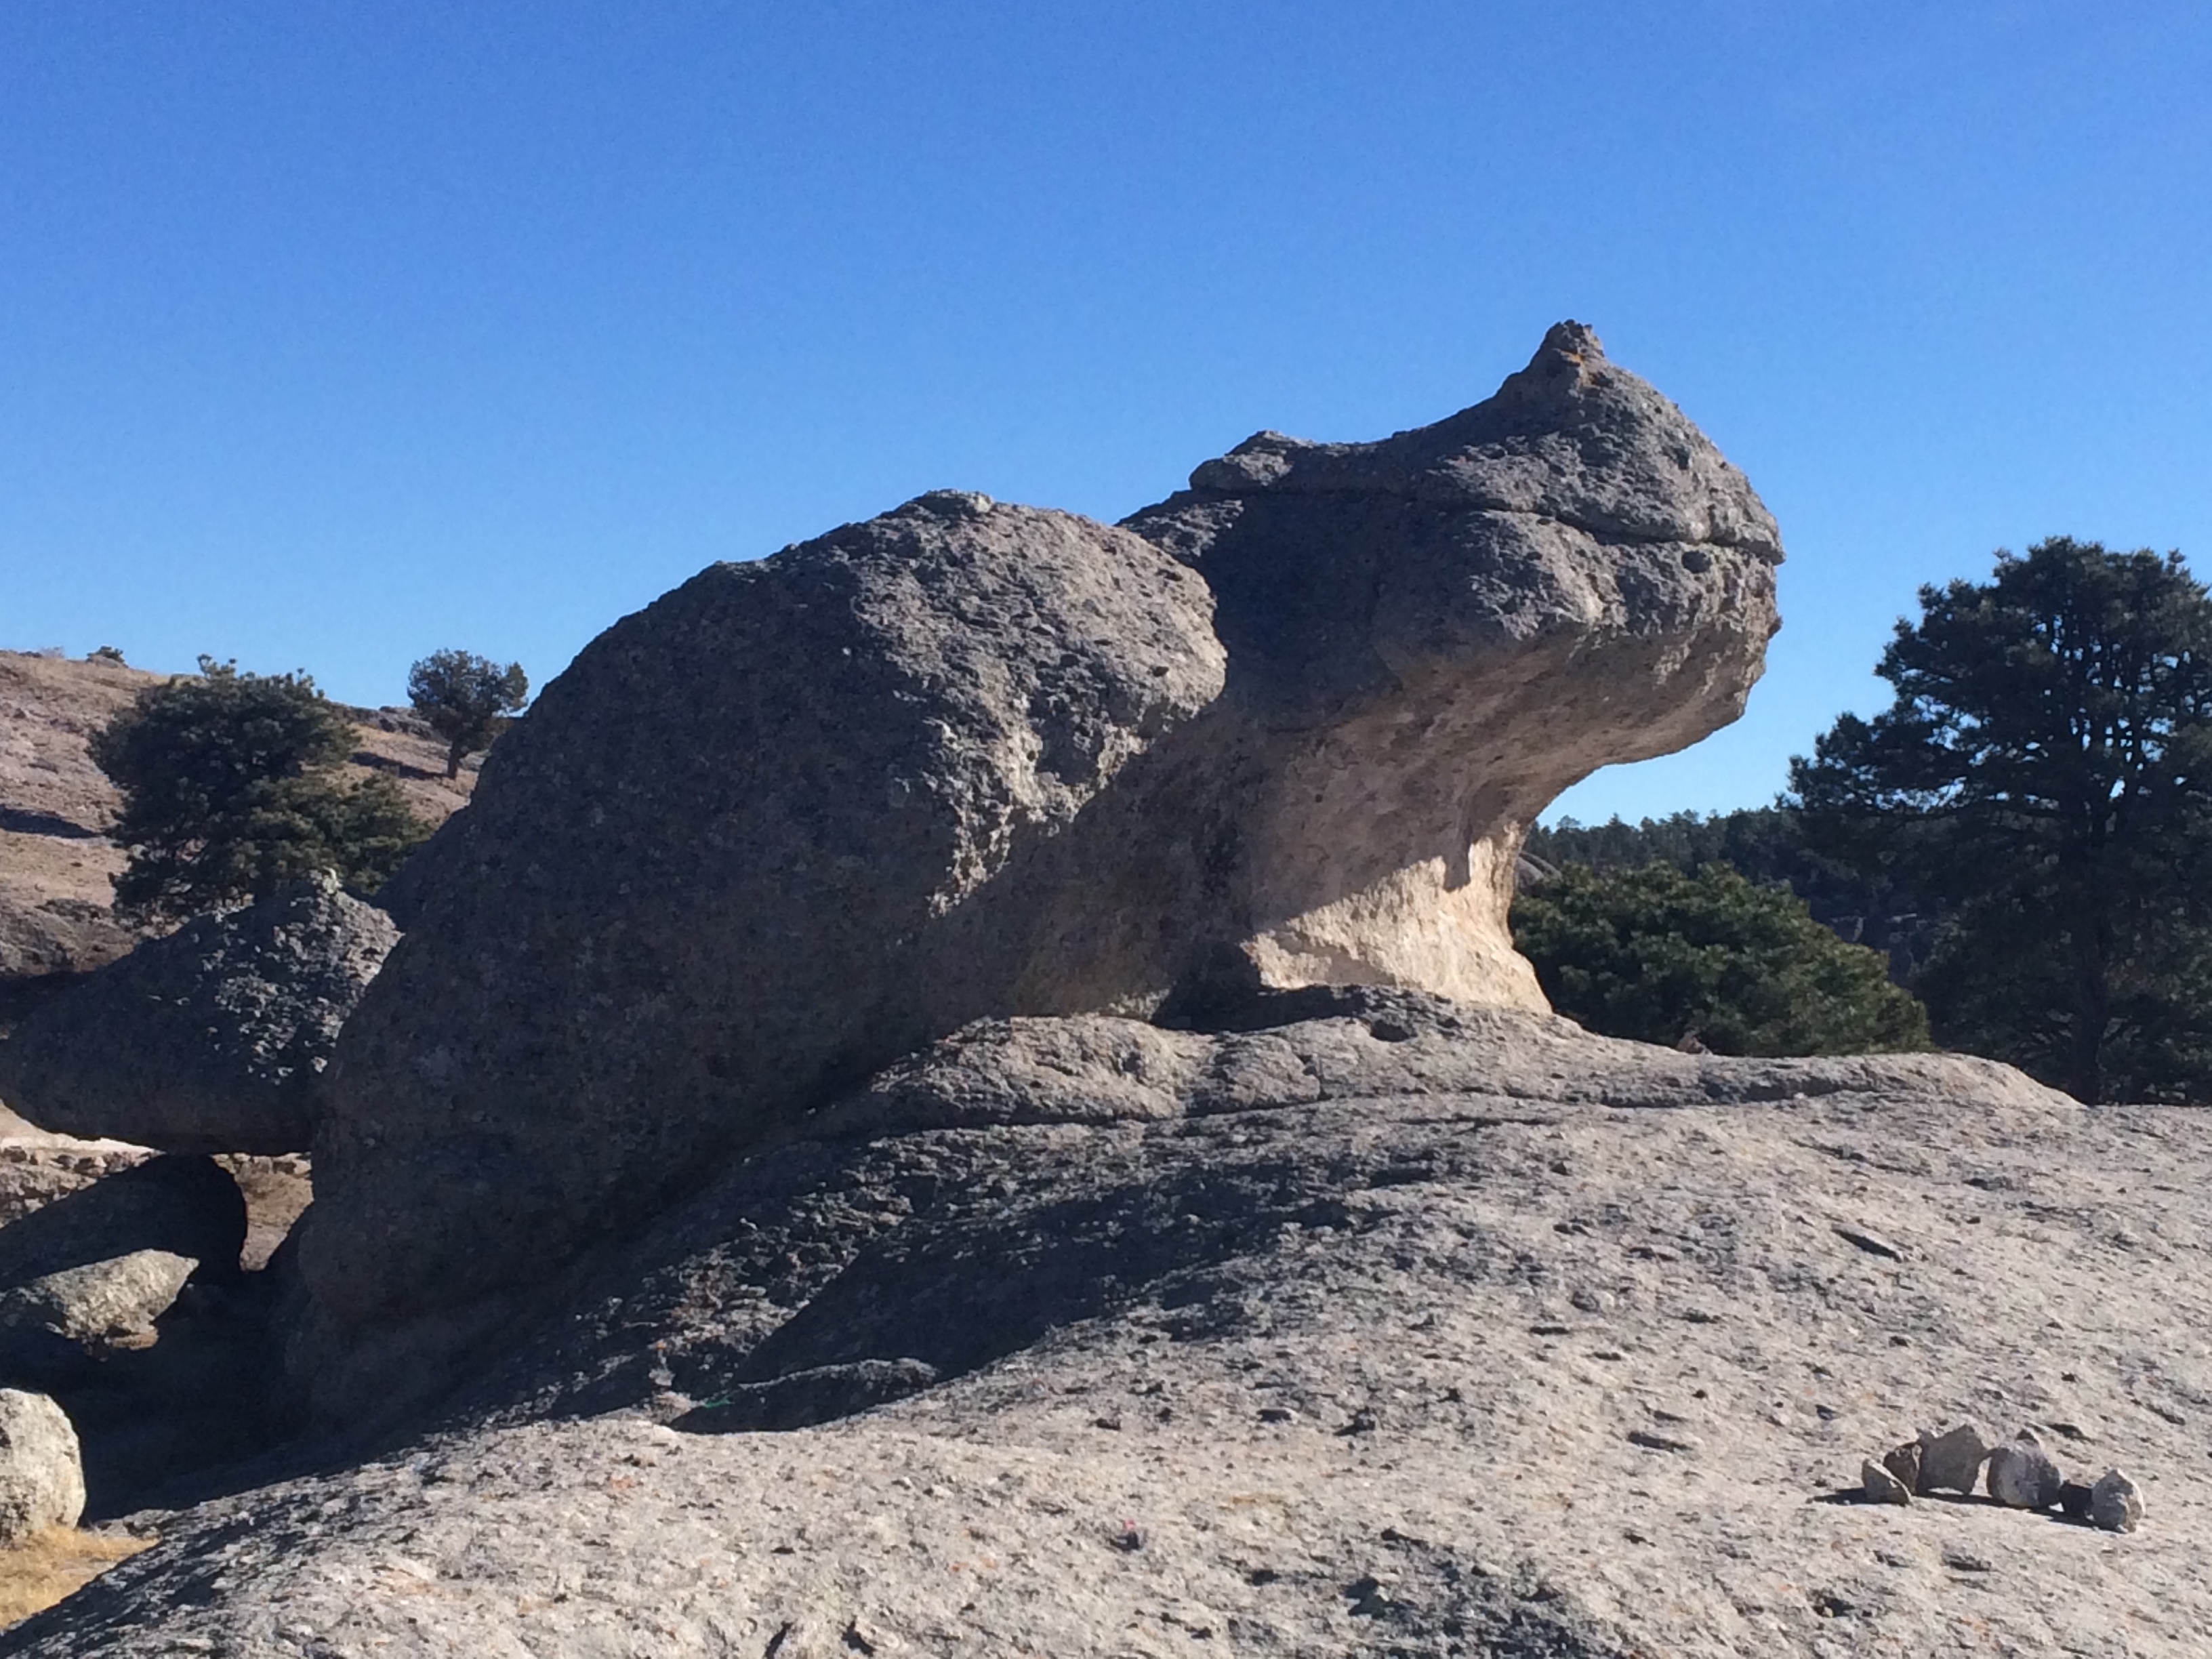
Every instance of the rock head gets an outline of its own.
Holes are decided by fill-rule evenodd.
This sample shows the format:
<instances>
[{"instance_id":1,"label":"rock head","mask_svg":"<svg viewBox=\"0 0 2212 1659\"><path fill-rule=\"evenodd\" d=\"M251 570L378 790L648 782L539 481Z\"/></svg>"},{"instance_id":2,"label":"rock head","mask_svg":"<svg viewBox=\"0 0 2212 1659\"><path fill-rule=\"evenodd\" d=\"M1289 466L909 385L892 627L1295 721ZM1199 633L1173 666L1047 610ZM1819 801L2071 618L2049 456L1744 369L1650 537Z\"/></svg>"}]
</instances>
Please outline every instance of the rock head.
<instances>
[{"instance_id":1,"label":"rock head","mask_svg":"<svg viewBox=\"0 0 2212 1659\"><path fill-rule=\"evenodd\" d=\"M1744 478L1674 405L1643 380L1607 363L1589 328L1563 322L1492 398L1436 424L1367 444L1316 444L1264 432L1193 473L1190 489L1125 521L1200 571L1216 596L1216 626L1229 652L1224 699L1239 730L1235 854L1201 919L1266 986L1361 982L1407 986L1475 1002L1546 1006L1505 924L1524 830L1559 792L1601 766L1680 750L1739 714L1777 625L1772 569L1783 557L1776 526Z\"/></svg>"},{"instance_id":2,"label":"rock head","mask_svg":"<svg viewBox=\"0 0 2212 1659\"><path fill-rule=\"evenodd\" d=\"M1437 424L1370 444L1309 444L1265 433L1194 472L1188 489L1115 526L944 490L753 563L716 565L593 641L492 754L475 795L403 883L404 938L343 1033L328 1079L300 1261L313 1312L294 1352L326 1411L341 1416L493 1328L550 1264L628 1227L896 1056L980 1017L1107 1013L1202 1025L1239 995L1360 982L1540 1011L1543 999L1505 928L1516 853L1528 824L1559 791L1600 765L1676 750L1737 714L1774 626L1775 526L1745 481L1673 405L1566 324L1491 399Z\"/></svg>"}]
</instances>

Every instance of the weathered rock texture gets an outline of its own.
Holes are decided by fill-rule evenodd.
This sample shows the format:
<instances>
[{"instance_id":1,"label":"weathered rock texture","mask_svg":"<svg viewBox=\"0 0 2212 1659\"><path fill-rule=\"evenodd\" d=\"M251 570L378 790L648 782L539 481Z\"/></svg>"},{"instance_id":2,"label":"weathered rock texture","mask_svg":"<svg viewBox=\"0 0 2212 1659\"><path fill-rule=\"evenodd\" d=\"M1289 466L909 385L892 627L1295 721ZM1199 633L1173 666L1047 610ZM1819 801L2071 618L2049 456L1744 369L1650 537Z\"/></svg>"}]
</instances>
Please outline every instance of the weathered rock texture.
<instances>
[{"instance_id":1,"label":"weathered rock texture","mask_svg":"<svg viewBox=\"0 0 2212 1659\"><path fill-rule=\"evenodd\" d=\"M1776 526L1745 480L1674 406L1641 380L1607 363L1589 330L1563 323L1493 398L1441 422L1370 444L1316 444L1264 432L1194 473L1189 489L1126 521L1192 564L1214 591L1251 781L1236 811L1237 854L1208 915L1271 985L1370 981L1419 988L1469 1000L1544 1007L1530 969L1513 951L1506 923L1522 835L1554 795L1600 766L1684 748L1739 714L1775 626L1772 568L1782 555Z\"/></svg>"},{"instance_id":2,"label":"weathered rock texture","mask_svg":"<svg viewBox=\"0 0 2212 1659\"><path fill-rule=\"evenodd\" d=\"M1605 362L1588 330L1563 324L1494 398L1435 426L1370 445L1308 445L1263 434L1123 527L941 491L754 564L716 566L593 641L489 760L473 806L433 843L396 898L410 932L341 1041L301 1255L318 1321L298 1351L309 1374L341 1376L358 1334L416 1317L459 1336L498 1313L468 1304L521 1281L892 1058L977 1016L1169 1010L1187 1021L1251 987L1373 981L1532 1008L1542 1000L1504 927L1522 828L1558 790L1600 764L1675 749L1737 714L1773 626L1774 526L1739 474L1651 387Z\"/></svg>"},{"instance_id":3,"label":"weathered rock texture","mask_svg":"<svg viewBox=\"0 0 2212 1659\"><path fill-rule=\"evenodd\" d=\"M340 1028L398 938L386 913L350 896L327 874L252 906L198 918L82 979L27 1018L0 1048L0 1096L41 1127L70 1135L107 1137L173 1152L270 1154L304 1152L313 1141L315 1092Z\"/></svg>"},{"instance_id":4,"label":"weathered rock texture","mask_svg":"<svg viewBox=\"0 0 2212 1659\"><path fill-rule=\"evenodd\" d=\"M57 1270L0 1291L0 1380L46 1389L82 1380L97 1361L118 1350L150 1346L155 1339L155 1322L170 1307L199 1264L193 1259L156 1249L143 1249Z\"/></svg>"},{"instance_id":5,"label":"weathered rock texture","mask_svg":"<svg viewBox=\"0 0 2212 1659\"><path fill-rule=\"evenodd\" d=\"M86 1496L75 1431L60 1407L46 1395L0 1387L0 1543L11 1542L45 1528L74 1526L83 1512Z\"/></svg>"},{"instance_id":6,"label":"weathered rock texture","mask_svg":"<svg viewBox=\"0 0 2212 1659\"><path fill-rule=\"evenodd\" d=\"M2212 1622L2212 1385L2201 1334L2212 1322L2212 1114L2080 1106L1999 1067L1925 1057L1860 1061L1731 1061L1599 1042L1541 1015L1445 1007L1403 991L1261 998L1240 1031L1165 1034L1113 1020L994 1021L955 1036L728 1172L630 1246L551 1289L547 1322L498 1344L440 1430L358 1468L329 1467L153 1522L163 1542L0 1642L0 1652L46 1655L859 1654L1546 1655L1550 1659L1966 1653L2194 1659ZM1860 1451L1909 1423L2033 1425L2091 1468L2124 1464L2149 1499L2140 1529L2124 1537L1984 1502L1862 1503Z\"/></svg>"}]
</instances>

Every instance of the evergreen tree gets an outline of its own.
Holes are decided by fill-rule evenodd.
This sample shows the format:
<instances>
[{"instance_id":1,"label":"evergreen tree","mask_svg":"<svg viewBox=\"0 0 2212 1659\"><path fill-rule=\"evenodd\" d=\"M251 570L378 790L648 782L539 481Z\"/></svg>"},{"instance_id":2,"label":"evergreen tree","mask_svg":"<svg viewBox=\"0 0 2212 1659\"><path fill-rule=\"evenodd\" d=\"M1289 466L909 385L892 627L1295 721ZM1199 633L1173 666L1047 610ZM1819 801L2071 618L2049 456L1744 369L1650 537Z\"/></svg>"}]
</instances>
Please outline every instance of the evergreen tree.
<instances>
[{"instance_id":1,"label":"evergreen tree","mask_svg":"<svg viewBox=\"0 0 2212 1659\"><path fill-rule=\"evenodd\" d=\"M408 693L415 708L448 744L448 779L457 776L463 758L489 747L513 714L521 709L527 700L528 679L519 662L501 666L486 658L456 649L444 649L411 665Z\"/></svg>"},{"instance_id":2,"label":"evergreen tree","mask_svg":"<svg viewBox=\"0 0 2212 1659\"><path fill-rule=\"evenodd\" d=\"M1603 824L1584 825L1570 817L1531 830L1523 852L1550 866L1580 865L1607 874L1661 863L1691 874L1710 863L1723 863L1759 884L1785 886L1807 904L1814 916L1849 942L1864 944L1887 955L1893 980L1904 984L1929 954L1942 919L1938 909L1908 884L1909 871L1892 868L1862 872L1821 854L1808 845L1798 811L1785 804L1703 816L1686 811L1631 824L1616 817Z\"/></svg>"},{"instance_id":3,"label":"evergreen tree","mask_svg":"<svg viewBox=\"0 0 2212 1659\"><path fill-rule=\"evenodd\" d=\"M1919 622L1900 621L1877 670L1895 690L1892 706L1871 720L1844 715L1791 770L1811 844L1867 876L1899 873L1948 913L1942 939L1921 977L1942 1041L2013 1061L2087 1101L2212 1091L2212 600L2175 553L2122 552L2060 537L1998 559L1991 580L1923 588Z\"/></svg>"},{"instance_id":4,"label":"evergreen tree","mask_svg":"<svg viewBox=\"0 0 2212 1659\"><path fill-rule=\"evenodd\" d=\"M203 656L198 677L178 677L144 691L90 739L91 757L123 792L124 807L111 836L129 851L126 868L115 878L116 902L123 909L179 918L267 895L316 870L334 870L349 885L366 890L379 884L427 833L391 780L373 777L347 787L334 775L353 748L350 723L304 673L263 677Z\"/></svg>"},{"instance_id":5,"label":"evergreen tree","mask_svg":"<svg viewBox=\"0 0 2212 1659\"><path fill-rule=\"evenodd\" d=\"M1608 875L1575 865L1516 899L1511 914L1515 939L1557 1010L1601 1034L1735 1054L1812 1054L1924 1048L1929 1039L1925 1012L1909 994L1889 983L1881 955L1841 940L1784 888L1759 886L1724 865L1709 864L1694 875L1655 862Z\"/></svg>"}]
</instances>

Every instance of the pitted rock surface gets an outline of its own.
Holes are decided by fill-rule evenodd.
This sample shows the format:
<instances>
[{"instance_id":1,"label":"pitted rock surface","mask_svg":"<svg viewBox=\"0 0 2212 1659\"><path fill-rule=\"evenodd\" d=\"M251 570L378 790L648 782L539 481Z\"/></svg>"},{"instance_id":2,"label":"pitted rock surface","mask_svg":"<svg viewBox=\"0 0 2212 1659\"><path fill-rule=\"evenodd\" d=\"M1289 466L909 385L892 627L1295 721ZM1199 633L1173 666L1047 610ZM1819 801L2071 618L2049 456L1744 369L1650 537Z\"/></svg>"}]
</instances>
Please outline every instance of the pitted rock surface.
<instances>
[{"instance_id":1,"label":"pitted rock surface","mask_svg":"<svg viewBox=\"0 0 2212 1659\"><path fill-rule=\"evenodd\" d=\"M1193 473L1188 489L1124 521L1186 559L1213 590L1230 666L1224 702L1240 713L1249 785L1235 804L1237 843L1206 920L1266 985L1364 982L1403 985L1474 1001L1543 1007L1532 973L1512 949L1506 921L1524 830L1559 791L1604 764L1673 751L1736 718L1777 625L1773 568L1783 556L1776 525L1746 480L1672 403L1607 359L1593 331L1564 322L1492 398L1443 421L1371 443L1314 443L1264 432Z\"/></svg>"},{"instance_id":2,"label":"pitted rock surface","mask_svg":"<svg viewBox=\"0 0 2212 1659\"><path fill-rule=\"evenodd\" d=\"M339 1043L301 1255L316 1322L294 1351L326 1413L386 1389L352 1358L365 1333L470 1328L496 1299L897 1057L979 1017L1185 1012L1258 988L1369 982L1537 1010L1543 1000L1504 928L1520 836L1556 792L1600 765L1676 749L1736 715L1773 628L1774 526L1745 482L1663 396L1604 359L1589 331L1564 324L1493 398L1431 427L1364 446L1255 440L1123 528L945 490L751 564L715 566L594 641L489 758L473 805L429 846L391 897L410 933Z\"/></svg>"},{"instance_id":3,"label":"pitted rock surface","mask_svg":"<svg viewBox=\"0 0 2212 1659\"><path fill-rule=\"evenodd\" d=\"M1544 1017L1337 994L1320 1018L1172 1036L1176 1080L1152 1079L1132 1109L1123 1061L1143 1039L1091 1021L979 1025L868 1085L870 1132L834 1110L732 1169L634 1243L579 1266L471 1351L439 1423L361 1468L332 1465L148 1522L163 1543L0 1641L0 1653L152 1655L821 1652L1042 1653L1413 1654L1816 1656L1848 1652L2191 1656L2212 1619L2212 1480L2199 1443L2212 1389L2197 1334L2212 1323L2212 1233L2193 1198L2212 1181L2212 1117L2172 1108L2082 1108L2000 1068L1929 1057L1859 1063L1735 1061L1595 1042ZM1861 1502L1862 1452L1908 1423L2000 1423L2085 1439L2143 1484L2147 1518L2125 1538L1981 1501ZM1328 1080L1316 1091L1223 1106L1206 1092L1256 1037ZM948 1113L1057 1069L1058 1103L1021 1121ZM1902 1254L1871 1255L1838 1229L1877 1231Z\"/></svg>"},{"instance_id":4,"label":"pitted rock surface","mask_svg":"<svg viewBox=\"0 0 2212 1659\"><path fill-rule=\"evenodd\" d=\"M0 1387L0 1543L11 1542L47 1528L75 1526L82 1513L86 1498L76 1435L67 1416L53 1401L41 1394Z\"/></svg>"},{"instance_id":5,"label":"pitted rock surface","mask_svg":"<svg viewBox=\"0 0 2212 1659\"><path fill-rule=\"evenodd\" d=\"M67 1135L112 1139L172 1152L275 1154L304 1152L313 1141L315 1093L340 1029L398 938L390 918L322 876L254 905L198 918L93 973L28 1016L0 1047L0 1097L40 1127Z\"/></svg>"}]
</instances>

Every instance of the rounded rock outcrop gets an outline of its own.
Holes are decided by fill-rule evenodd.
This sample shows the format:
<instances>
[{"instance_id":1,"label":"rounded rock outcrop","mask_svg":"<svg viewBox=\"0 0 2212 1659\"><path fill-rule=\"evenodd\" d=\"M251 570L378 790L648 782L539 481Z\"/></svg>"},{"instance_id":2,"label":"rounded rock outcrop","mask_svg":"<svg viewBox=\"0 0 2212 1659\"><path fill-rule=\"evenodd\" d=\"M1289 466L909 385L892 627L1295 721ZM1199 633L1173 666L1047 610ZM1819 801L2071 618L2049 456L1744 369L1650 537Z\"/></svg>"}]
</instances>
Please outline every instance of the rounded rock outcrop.
<instances>
[{"instance_id":1,"label":"rounded rock outcrop","mask_svg":"<svg viewBox=\"0 0 2212 1659\"><path fill-rule=\"evenodd\" d=\"M82 1516L86 1498L77 1437L65 1413L47 1395L0 1387L0 1543L11 1542L46 1528L74 1526Z\"/></svg>"},{"instance_id":2,"label":"rounded rock outcrop","mask_svg":"<svg viewBox=\"0 0 2212 1659\"><path fill-rule=\"evenodd\" d=\"M489 757L471 805L428 846L394 896L408 934L346 1028L330 1072L300 1261L312 1312L292 1351L326 1413L343 1416L492 1328L546 1265L635 1220L893 1059L981 1017L1157 1014L1188 1024L1252 990L1364 982L1536 1010L1544 1001L1505 927L1521 836L1556 793L1600 765L1675 750L1736 715L1774 626L1775 526L1746 483L1670 402L1605 359L1588 330L1563 324L1494 398L1437 424L1370 444L1314 445L1262 434L1121 526L945 490L751 564L716 565L593 641Z\"/></svg>"}]
</instances>

